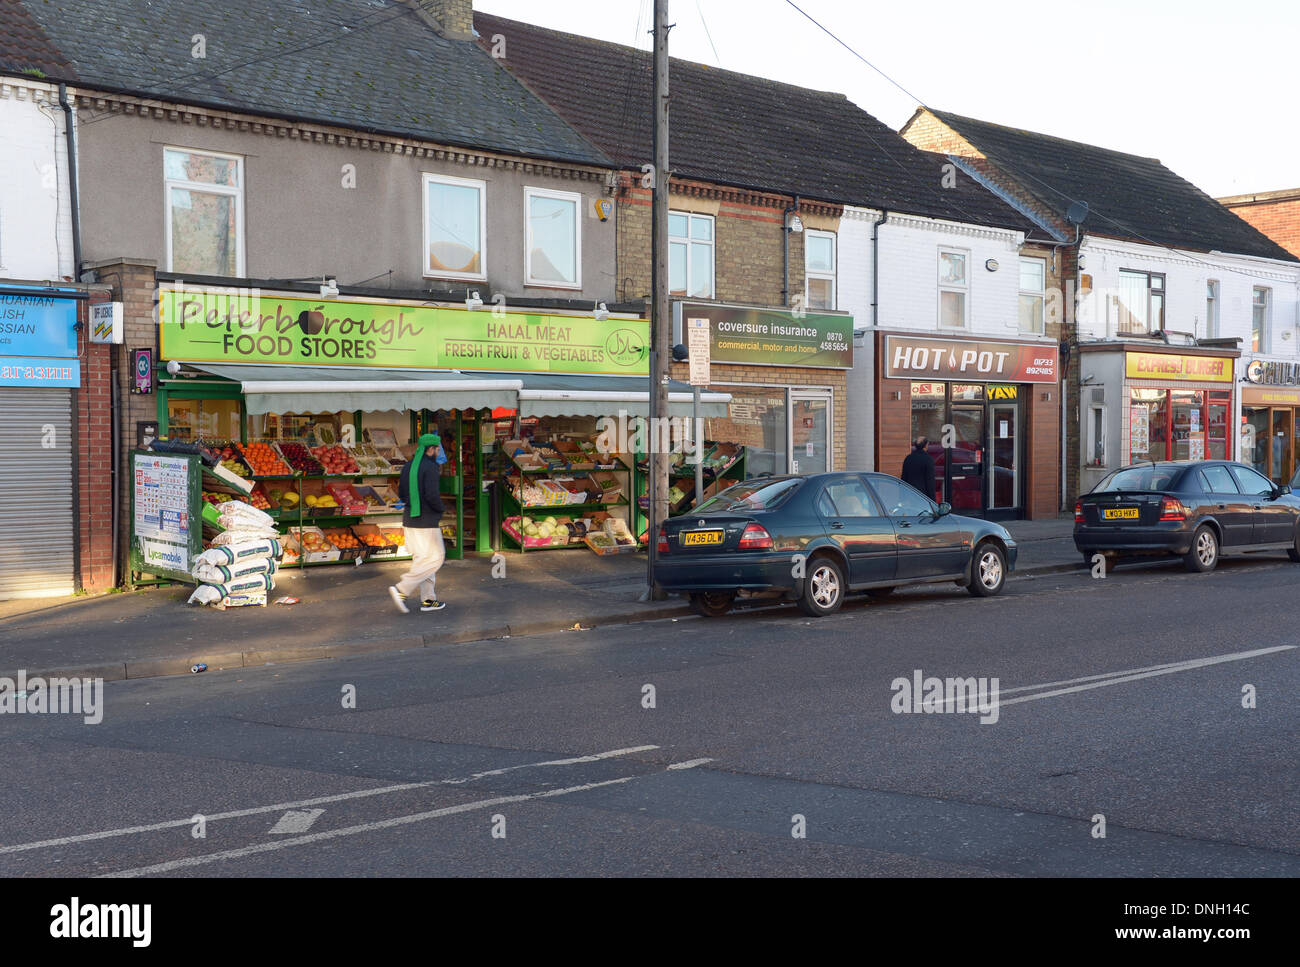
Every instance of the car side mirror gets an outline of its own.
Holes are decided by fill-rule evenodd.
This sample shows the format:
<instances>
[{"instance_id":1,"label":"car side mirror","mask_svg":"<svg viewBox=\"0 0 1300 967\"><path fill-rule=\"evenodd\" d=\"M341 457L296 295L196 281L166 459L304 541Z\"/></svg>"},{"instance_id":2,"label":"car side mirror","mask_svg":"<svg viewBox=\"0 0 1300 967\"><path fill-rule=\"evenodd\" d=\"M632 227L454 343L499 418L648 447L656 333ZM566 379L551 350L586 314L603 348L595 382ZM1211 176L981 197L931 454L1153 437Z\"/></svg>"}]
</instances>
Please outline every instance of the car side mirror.
<instances>
[{"instance_id":1,"label":"car side mirror","mask_svg":"<svg viewBox=\"0 0 1300 967\"><path fill-rule=\"evenodd\" d=\"M951 514L952 510L951 504L947 502L943 502L938 505L937 509L936 518L940 518Z\"/></svg>"},{"instance_id":2,"label":"car side mirror","mask_svg":"<svg viewBox=\"0 0 1300 967\"><path fill-rule=\"evenodd\" d=\"M1288 495L1292 493L1291 489L1289 485L1281 485L1275 489L1274 498L1281 496Z\"/></svg>"}]
</instances>

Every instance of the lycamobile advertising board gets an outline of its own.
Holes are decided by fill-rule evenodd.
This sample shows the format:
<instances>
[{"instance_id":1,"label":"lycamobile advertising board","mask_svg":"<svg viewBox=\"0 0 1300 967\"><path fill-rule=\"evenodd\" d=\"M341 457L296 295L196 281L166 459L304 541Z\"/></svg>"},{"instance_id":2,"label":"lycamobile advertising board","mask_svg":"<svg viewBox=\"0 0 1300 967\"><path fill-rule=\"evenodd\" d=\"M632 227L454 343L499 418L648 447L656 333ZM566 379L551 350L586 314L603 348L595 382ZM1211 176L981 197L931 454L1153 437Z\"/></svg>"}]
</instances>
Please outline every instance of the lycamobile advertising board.
<instances>
[{"instance_id":1,"label":"lycamobile advertising board","mask_svg":"<svg viewBox=\"0 0 1300 967\"><path fill-rule=\"evenodd\" d=\"M847 369L852 367L853 319L851 315L806 311L798 315L792 310L736 306L710 303L674 302L675 342L682 342L683 320L703 318L709 320L711 362L779 366L803 366Z\"/></svg>"},{"instance_id":2,"label":"lycamobile advertising board","mask_svg":"<svg viewBox=\"0 0 1300 967\"><path fill-rule=\"evenodd\" d=\"M159 307L161 359L195 362L532 372L536 373L648 375L648 323L640 319L607 319L510 311L493 314L490 307L473 310L405 304L326 300L261 294L257 291L179 287L161 291Z\"/></svg>"},{"instance_id":3,"label":"lycamobile advertising board","mask_svg":"<svg viewBox=\"0 0 1300 967\"><path fill-rule=\"evenodd\" d=\"M201 487L202 466L198 455L169 454L165 455L134 449L131 453L129 560L133 571L182 580L192 580L190 573L194 560L202 552Z\"/></svg>"}]
</instances>

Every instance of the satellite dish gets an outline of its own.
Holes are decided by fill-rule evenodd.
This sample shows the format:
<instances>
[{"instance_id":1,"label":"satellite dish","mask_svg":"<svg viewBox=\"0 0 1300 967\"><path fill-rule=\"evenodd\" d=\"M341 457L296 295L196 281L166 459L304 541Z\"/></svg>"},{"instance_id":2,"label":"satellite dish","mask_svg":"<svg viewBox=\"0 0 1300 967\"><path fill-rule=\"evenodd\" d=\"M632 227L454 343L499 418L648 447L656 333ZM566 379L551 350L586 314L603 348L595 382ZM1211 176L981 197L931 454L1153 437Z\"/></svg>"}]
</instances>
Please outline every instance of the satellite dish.
<instances>
[{"instance_id":1,"label":"satellite dish","mask_svg":"<svg viewBox=\"0 0 1300 967\"><path fill-rule=\"evenodd\" d=\"M1082 224L1089 212L1089 207L1087 202L1079 201L1071 204L1066 214L1066 218L1069 223L1077 226Z\"/></svg>"}]
</instances>

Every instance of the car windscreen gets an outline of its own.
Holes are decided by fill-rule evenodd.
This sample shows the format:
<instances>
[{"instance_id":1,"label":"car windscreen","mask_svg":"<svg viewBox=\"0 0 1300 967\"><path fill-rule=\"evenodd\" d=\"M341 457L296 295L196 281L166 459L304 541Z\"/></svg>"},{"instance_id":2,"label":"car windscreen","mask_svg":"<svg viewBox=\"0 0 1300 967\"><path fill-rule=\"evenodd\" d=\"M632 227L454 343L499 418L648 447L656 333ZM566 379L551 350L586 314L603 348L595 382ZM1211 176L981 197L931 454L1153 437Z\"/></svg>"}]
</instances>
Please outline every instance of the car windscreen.
<instances>
[{"instance_id":1,"label":"car windscreen","mask_svg":"<svg viewBox=\"0 0 1300 967\"><path fill-rule=\"evenodd\" d=\"M1183 467L1155 466L1147 465L1121 469L1104 480L1093 492L1122 491L1166 491L1172 488L1183 471Z\"/></svg>"},{"instance_id":2,"label":"car windscreen","mask_svg":"<svg viewBox=\"0 0 1300 967\"><path fill-rule=\"evenodd\" d=\"M697 508L697 512L745 512L774 509L786 501L803 482L801 478L786 478L777 480L754 479L730 487L704 502Z\"/></svg>"}]
</instances>

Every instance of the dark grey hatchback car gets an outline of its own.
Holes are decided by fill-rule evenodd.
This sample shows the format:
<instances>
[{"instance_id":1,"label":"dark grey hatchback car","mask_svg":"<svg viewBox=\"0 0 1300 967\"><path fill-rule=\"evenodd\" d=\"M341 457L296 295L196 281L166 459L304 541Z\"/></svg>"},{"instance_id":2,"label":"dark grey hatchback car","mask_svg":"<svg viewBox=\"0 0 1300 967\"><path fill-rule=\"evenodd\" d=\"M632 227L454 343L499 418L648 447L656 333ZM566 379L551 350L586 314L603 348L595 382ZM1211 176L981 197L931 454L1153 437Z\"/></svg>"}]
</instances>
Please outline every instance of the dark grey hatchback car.
<instances>
[{"instance_id":1,"label":"dark grey hatchback car","mask_svg":"<svg viewBox=\"0 0 1300 967\"><path fill-rule=\"evenodd\" d=\"M1088 563L1097 552L1107 555L1173 555L1182 557L1189 571L1212 571L1222 554L1285 549L1292 561L1300 562L1300 502L1287 485L1278 486L1248 466L1230 461L1153 462L1122 468L1108 475L1093 491L1080 497L1075 505L1074 542Z\"/></svg>"}]
</instances>

